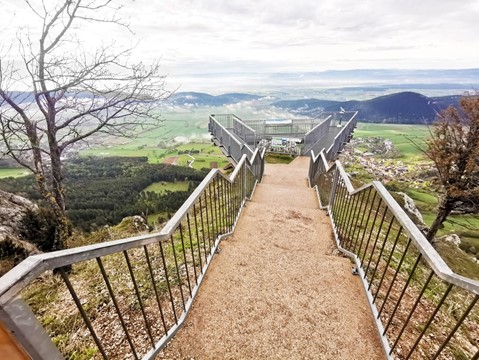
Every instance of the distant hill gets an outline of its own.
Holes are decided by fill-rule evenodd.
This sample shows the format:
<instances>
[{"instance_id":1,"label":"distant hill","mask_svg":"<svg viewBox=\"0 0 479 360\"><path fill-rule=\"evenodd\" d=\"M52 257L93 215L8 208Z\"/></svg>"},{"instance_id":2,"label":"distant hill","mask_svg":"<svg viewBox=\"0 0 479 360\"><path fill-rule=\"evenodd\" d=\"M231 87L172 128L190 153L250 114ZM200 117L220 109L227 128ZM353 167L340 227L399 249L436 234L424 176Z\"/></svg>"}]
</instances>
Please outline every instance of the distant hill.
<instances>
[{"instance_id":1,"label":"distant hill","mask_svg":"<svg viewBox=\"0 0 479 360\"><path fill-rule=\"evenodd\" d=\"M249 94L239 93L229 93L221 95L215 96L206 93L194 92L179 92L174 94L170 97L169 102L178 105L185 105L208 106L219 106L238 103L238 102L254 100L262 98L261 96Z\"/></svg>"},{"instance_id":2,"label":"distant hill","mask_svg":"<svg viewBox=\"0 0 479 360\"><path fill-rule=\"evenodd\" d=\"M446 108L450 105L456 106L461 96L428 97L418 93L412 92L401 92L393 94L382 96L367 100L361 101L336 101L313 99L306 99L274 102L273 106L308 116L315 116L324 111L339 111L341 107L346 110L359 111L358 120L369 122L400 123L430 123L434 121L438 112Z\"/></svg>"},{"instance_id":3,"label":"distant hill","mask_svg":"<svg viewBox=\"0 0 479 360\"><path fill-rule=\"evenodd\" d=\"M338 111L342 108L346 110L359 111L358 120L366 122L401 123L420 124L434 122L437 113L450 105L457 106L460 96L456 95L437 97L428 97L416 92L406 91L378 97L372 99L360 101L356 100L344 101L327 100L314 98L294 100L284 100L275 102L270 105L299 115L315 117L324 111ZM174 94L168 99L169 103L178 106L222 106L265 98L257 95L242 93L229 93L215 96L210 94L198 92L179 92ZM34 101L34 95L30 92L10 92L19 102L29 102ZM92 95L87 93L81 93L75 95L86 98Z\"/></svg>"}]
</instances>

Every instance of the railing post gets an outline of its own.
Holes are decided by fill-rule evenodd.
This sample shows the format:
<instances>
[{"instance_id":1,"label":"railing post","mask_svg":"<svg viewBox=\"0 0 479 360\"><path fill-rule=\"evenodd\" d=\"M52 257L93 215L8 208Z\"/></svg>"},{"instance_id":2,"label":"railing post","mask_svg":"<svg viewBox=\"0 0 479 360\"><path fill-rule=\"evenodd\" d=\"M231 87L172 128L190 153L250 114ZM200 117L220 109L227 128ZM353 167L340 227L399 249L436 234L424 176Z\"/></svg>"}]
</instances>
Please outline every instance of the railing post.
<instances>
[{"instance_id":1,"label":"railing post","mask_svg":"<svg viewBox=\"0 0 479 360\"><path fill-rule=\"evenodd\" d=\"M13 336L27 354L33 359L56 360L60 360L64 358L54 344L30 308L21 298L18 297L0 307L0 321L8 330L12 332Z\"/></svg>"},{"instance_id":2,"label":"railing post","mask_svg":"<svg viewBox=\"0 0 479 360\"><path fill-rule=\"evenodd\" d=\"M336 191L337 185L339 178L339 169L336 167L335 175L333 180L333 184L330 197L329 206L331 211L334 205Z\"/></svg>"},{"instance_id":3,"label":"railing post","mask_svg":"<svg viewBox=\"0 0 479 360\"><path fill-rule=\"evenodd\" d=\"M247 178L246 173L247 169L246 162L244 162L243 165L242 183L242 200L246 201L246 182Z\"/></svg>"}]
</instances>

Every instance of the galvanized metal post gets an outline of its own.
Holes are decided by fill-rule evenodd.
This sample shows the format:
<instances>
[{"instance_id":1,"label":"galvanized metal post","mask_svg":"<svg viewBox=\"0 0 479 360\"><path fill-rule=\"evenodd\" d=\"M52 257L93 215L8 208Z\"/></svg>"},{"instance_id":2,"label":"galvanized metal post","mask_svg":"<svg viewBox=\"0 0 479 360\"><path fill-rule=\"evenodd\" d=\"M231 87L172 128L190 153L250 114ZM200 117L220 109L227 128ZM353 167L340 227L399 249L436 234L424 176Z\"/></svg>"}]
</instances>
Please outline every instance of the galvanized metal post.
<instances>
[{"instance_id":1,"label":"galvanized metal post","mask_svg":"<svg viewBox=\"0 0 479 360\"><path fill-rule=\"evenodd\" d=\"M246 172L247 171L246 162L244 162L242 172L242 200L246 201L246 193L247 195L246 188L246 183L247 179Z\"/></svg>"},{"instance_id":2,"label":"galvanized metal post","mask_svg":"<svg viewBox=\"0 0 479 360\"><path fill-rule=\"evenodd\" d=\"M337 185L339 178L339 170L340 169L336 168L335 175L333 180L333 184L331 192L329 205L330 209L332 209L334 205L335 198Z\"/></svg>"},{"instance_id":3,"label":"galvanized metal post","mask_svg":"<svg viewBox=\"0 0 479 360\"><path fill-rule=\"evenodd\" d=\"M52 341L28 305L19 297L18 297L0 307L0 320L11 333L13 338L15 338L25 351L32 359L59 360L64 358Z\"/></svg>"}]
</instances>

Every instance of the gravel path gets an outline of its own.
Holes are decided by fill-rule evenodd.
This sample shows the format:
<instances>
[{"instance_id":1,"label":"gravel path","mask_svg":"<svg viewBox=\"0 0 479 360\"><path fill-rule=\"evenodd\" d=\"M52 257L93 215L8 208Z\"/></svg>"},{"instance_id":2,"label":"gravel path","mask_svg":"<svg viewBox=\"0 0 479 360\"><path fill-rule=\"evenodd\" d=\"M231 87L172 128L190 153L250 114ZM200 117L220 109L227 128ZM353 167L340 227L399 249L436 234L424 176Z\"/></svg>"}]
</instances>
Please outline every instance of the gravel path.
<instances>
[{"instance_id":1,"label":"gravel path","mask_svg":"<svg viewBox=\"0 0 479 360\"><path fill-rule=\"evenodd\" d=\"M288 165L267 165L263 182L259 184L252 201L248 203L233 237L221 243L221 252L213 261L190 314L184 326L158 358L181 359L384 359L380 344L359 278L351 274L351 264L348 259L336 256L329 219L318 207L315 192L307 187L308 158L299 158Z\"/></svg>"}]
</instances>

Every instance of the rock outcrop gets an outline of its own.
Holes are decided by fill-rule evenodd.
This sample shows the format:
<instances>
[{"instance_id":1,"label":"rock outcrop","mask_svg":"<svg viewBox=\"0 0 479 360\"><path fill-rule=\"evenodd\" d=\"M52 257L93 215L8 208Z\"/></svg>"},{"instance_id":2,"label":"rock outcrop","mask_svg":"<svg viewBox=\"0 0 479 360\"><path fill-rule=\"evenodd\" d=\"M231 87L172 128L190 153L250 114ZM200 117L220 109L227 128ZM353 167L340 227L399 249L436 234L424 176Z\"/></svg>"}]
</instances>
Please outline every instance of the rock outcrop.
<instances>
[{"instance_id":1,"label":"rock outcrop","mask_svg":"<svg viewBox=\"0 0 479 360\"><path fill-rule=\"evenodd\" d=\"M24 225L23 220L28 211L38 212L38 207L34 203L22 197L0 190L0 275L7 271L13 266L27 256L33 254L40 252L35 245L22 239L21 235Z\"/></svg>"},{"instance_id":2,"label":"rock outcrop","mask_svg":"<svg viewBox=\"0 0 479 360\"><path fill-rule=\"evenodd\" d=\"M406 194L402 192L397 192L397 194L401 196L403 198L404 202L405 203L401 204L403 208L406 212L418 226L423 227L421 226L426 226L423 218L413 199Z\"/></svg>"},{"instance_id":3,"label":"rock outcrop","mask_svg":"<svg viewBox=\"0 0 479 360\"><path fill-rule=\"evenodd\" d=\"M0 190L0 242L4 241L8 237L12 239L18 239L21 231L23 219L28 211L38 211L38 206L27 199L20 196L16 195Z\"/></svg>"},{"instance_id":4,"label":"rock outcrop","mask_svg":"<svg viewBox=\"0 0 479 360\"><path fill-rule=\"evenodd\" d=\"M447 234L449 235L445 235L436 239L436 241L443 241L451 243L457 246L458 246L461 244L461 240L459 236L456 234Z\"/></svg>"}]
</instances>

